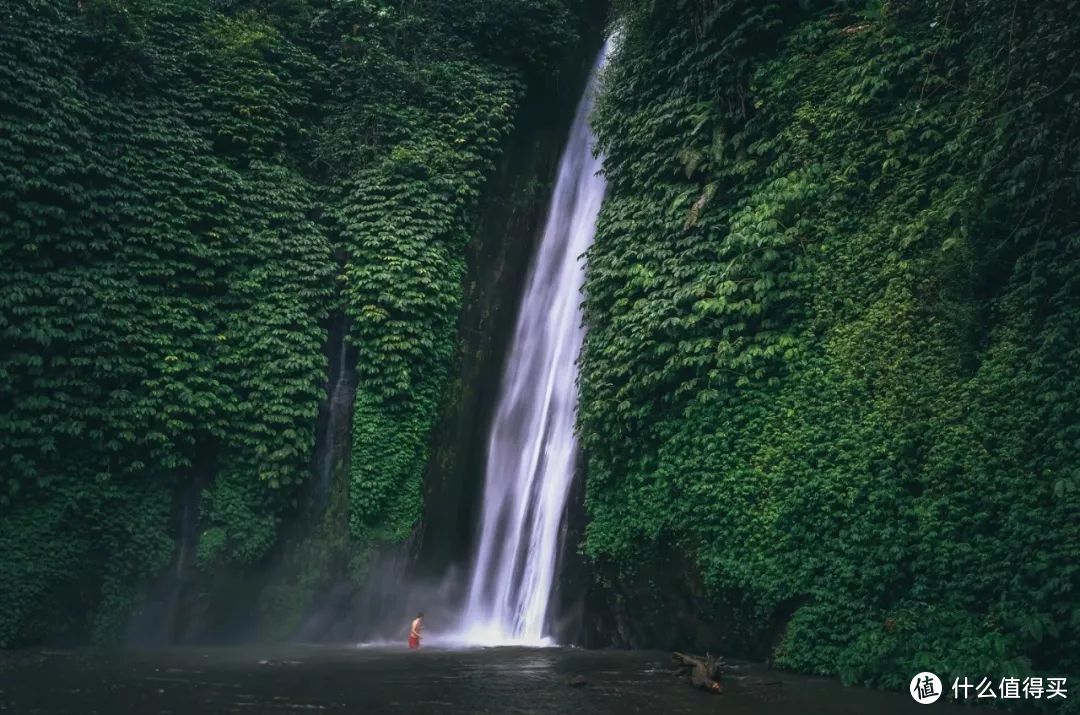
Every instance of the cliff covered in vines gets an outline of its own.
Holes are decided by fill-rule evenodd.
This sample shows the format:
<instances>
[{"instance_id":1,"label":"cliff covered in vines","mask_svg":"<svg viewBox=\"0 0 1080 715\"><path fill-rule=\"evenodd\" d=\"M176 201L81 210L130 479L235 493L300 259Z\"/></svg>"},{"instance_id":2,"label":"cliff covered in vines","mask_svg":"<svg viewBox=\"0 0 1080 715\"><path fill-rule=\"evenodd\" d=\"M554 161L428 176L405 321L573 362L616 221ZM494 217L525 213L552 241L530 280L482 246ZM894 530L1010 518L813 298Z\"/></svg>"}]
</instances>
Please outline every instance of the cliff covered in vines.
<instances>
[{"instance_id":1,"label":"cliff covered in vines","mask_svg":"<svg viewBox=\"0 0 1080 715\"><path fill-rule=\"evenodd\" d=\"M1080 673L1080 472L1080 182L1080 36L1075 3L978 0L971 2L764 2L685 0L667 3L625 0L622 43L606 75L595 122L610 188L588 264L580 426L588 463L586 548L644 645L678 641L768 656L779 666L895 688L924 668L945 676Z\"/></svg>"},{"instance_id":2,"label":"cliff covered in vines","mask_svg":"<svg viewBox=\"0 0 1080 715\"><path fill-rule=\"evenodd\" d=\"M265 563L286 521L296 515L312 473L315 418L327 391L326 339L331 316L345 313L357 359L358 385L348 480L348 538L359 555L379 541L404 539L418 518L426 442L449 363L472 209L528 81L542 75L555 53L576 39L576 15L586 3L537 0L390 3L379 0L34 0L0 4L0 532L0 646L57 638L115 640L146 588L170 562L194 561L207 574ZM179 545L184 494L195 494L198 539Z\"/></svg>"}]
</instances>

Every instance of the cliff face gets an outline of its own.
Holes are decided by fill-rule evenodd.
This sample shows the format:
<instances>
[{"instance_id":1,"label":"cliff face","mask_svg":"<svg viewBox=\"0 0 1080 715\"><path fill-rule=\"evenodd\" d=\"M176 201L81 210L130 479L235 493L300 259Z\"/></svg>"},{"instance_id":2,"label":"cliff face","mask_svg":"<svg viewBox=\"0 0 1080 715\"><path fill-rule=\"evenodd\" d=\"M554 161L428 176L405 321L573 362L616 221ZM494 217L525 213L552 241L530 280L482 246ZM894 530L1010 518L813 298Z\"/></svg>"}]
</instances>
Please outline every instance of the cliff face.
<instances>
[{"instance_id":1,"label":"cliff face","mask_svg":"<svg viewBox=\"0 0 1080 715\"><path fill-rule=\"evenodd\" d=\"M54 639L121 639L134 605L145 602L131 635L154 642L246 635L285 636L332 576L363 580L366 557L382 543L402 541L419 521L428 442L456 348L456 325L480 191L520 115L522 98L559 64L595 11L590 3L508 0L504 2L410 3L408 9L371 2L38 0L5 6L0 45L0 104L3 111L0 327L2 331L0 417L0 646ZM243 619L253 593L261 593L261 618Z\"/></svg>"},{"instance_id":2,"label":"cliff face","mask_svg":"<svg viewBox=\"0 0 1080 715\"><path fill-rule=\"evenodd\" d=\"M781 666L895 687L929 662L954 676L976 671L1076 672L1078 647L1075 553L1080 543L1076 481L1080 343L1078 186L1077 25L1059 3L886 3L627 2L622 44L606 77L596 122L610 187L588 268L580 427L588 464L586 551L597 564L614 611L604 635L640 645L695 647L771 658Z\"/></svg>"}]
</instances>

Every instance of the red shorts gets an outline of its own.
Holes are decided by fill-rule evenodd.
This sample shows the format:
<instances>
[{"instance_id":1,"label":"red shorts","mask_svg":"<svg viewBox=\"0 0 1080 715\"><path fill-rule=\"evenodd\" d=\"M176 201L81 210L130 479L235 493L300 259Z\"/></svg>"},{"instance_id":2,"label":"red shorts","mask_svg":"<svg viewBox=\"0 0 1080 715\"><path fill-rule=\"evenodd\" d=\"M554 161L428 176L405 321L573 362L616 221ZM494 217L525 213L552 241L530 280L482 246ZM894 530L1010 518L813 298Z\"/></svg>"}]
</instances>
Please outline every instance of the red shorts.
<instances>
[{"instance_id":1,"label":"red shorts","mask_svg":"<svg viewBox=\"0 0 1080 715\"><path fill-rule=\"evenodd\" d=\"M408 647L411 649L416 649L420 647L420 638L417 636L410 635L408 639Z\"/></svg>"}]
</instances>

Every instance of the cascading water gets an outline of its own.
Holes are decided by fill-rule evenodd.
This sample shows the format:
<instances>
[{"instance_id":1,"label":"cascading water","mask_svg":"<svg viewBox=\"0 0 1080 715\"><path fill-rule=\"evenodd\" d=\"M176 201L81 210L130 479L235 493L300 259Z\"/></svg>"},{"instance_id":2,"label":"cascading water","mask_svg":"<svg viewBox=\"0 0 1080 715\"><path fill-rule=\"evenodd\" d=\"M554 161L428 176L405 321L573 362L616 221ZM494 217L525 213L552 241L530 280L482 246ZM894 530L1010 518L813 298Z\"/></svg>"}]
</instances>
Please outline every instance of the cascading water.
<instances>
[{"instance_id":1,"label":"cascading water","mask_svg":"<svg viewBox=\"0 0 1080 715\"><path fill-rule=\"evenodd\" d=\"M592 242L605 188L600 162L592 153L593 138L588 122L598 72L609 50L605 45L579 104L560 164L540 246L529 273L488 442L480 538L475 555L472 578L457 639L476 644L546 644L545 626L556 566L559 530L573 476L575 456L576 361L583 340L580 305L584 268L580 259Z\"/></svg>"}]
</instances>

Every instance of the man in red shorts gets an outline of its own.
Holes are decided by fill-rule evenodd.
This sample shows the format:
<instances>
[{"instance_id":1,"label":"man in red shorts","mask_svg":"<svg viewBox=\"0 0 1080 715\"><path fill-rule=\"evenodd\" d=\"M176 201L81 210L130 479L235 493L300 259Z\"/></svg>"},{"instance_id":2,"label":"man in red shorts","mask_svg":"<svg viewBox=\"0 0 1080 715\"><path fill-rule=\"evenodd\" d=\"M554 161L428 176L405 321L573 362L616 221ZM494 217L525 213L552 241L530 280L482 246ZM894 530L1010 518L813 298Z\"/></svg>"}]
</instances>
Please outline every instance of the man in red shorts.
<instances>
[{"instance_id":1,"label":"man in red shorts","mask_svg":"<svg viewBox=\"0 0 1080 715\"><path fill-rule=\"evenodd\" d=\"M418 649L420 646L420 633L422 628L424 615L421 611L412 622L411 629L408 639L408 647L411 649Z\"/></svg>"}]
</instances>

